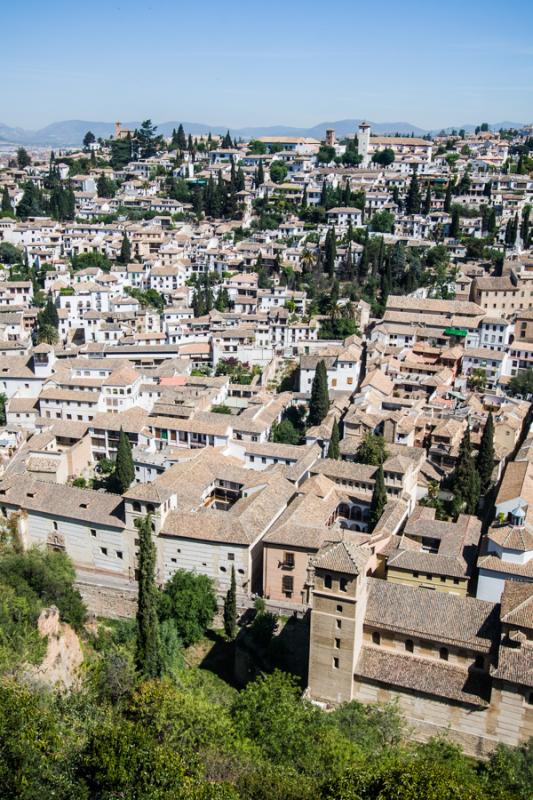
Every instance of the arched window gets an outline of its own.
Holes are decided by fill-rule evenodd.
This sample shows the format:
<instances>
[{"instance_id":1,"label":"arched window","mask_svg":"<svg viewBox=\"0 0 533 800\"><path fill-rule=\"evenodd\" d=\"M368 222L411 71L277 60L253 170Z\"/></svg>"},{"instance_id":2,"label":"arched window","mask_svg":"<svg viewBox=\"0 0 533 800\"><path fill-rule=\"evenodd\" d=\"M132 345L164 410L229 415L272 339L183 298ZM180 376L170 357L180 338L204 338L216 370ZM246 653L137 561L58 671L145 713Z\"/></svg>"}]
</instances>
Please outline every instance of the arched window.
<instances>
[{"instance_id":1,"label":"arched window","mask_svg":"<svg viewBox=\"0 0 533 800\"><path fill-rule=\"evenodd\" d=\"M405 650L410 653L414 653L414 644L412 640L411 639L407 639L404 644L405 646Z\"/></svg>"},{"instance_id":2,"label":"arched window","mask_svg":"<svg viewBox=\"0 0 533 800\"><path fill-rule=\"evenodd\" d=\"M449 661L448 660L449 656L449 652L447 648L445 647L441 647L439 651L439 656L441 660Z\"/></svg>"},{"instance_id":3,"label":"arched window","mask_svg":"<svg viewBox=\"0 0 533 800\"><path fill-rule=\"evenodd\" d=\"M147 513L151 513L150 514L155 512L155 508L153 504L148 503L146 507L147 509Z\"/></svg>"},{"instance_id":4,"label":"arched window","mask_svg":"<svg viewBox=\"0 0 533 800\"><path fill-rule=\"evenodd\" d=\"M138 512L142 511L141 510L141 505L138 501L134 501L132 504L133 511Z\"/></svg>"}]
</instances>

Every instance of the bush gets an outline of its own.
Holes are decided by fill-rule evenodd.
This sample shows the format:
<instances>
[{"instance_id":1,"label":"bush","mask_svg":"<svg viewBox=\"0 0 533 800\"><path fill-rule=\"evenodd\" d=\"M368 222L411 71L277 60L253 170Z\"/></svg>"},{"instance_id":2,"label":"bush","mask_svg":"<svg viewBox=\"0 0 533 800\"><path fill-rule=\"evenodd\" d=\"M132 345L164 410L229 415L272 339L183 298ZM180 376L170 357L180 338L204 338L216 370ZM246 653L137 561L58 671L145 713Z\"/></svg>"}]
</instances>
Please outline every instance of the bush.
<instances>
[{"instance_id":1,"label":"bush","mask_svg":"<svg viewBox=\"0 0 533 800\"><path fill-rule=\"evenodd\" d=\"M30 604L38 600L44 607L54 605L58 607L62 620L72 625L75 629L80 630L85 622L86 609L79 593L74 587L75 571L71 561L65 553L50 550L44 551L35 548L23 553L7 552L0 559L0 582L13 588L19 596L27 599Z\"/></svg>"},{"instance_id":2,"label":"bush","mask_svg":"<svg viewBox=\"0 0 533 800\"><path fill-rule=\"evenodd\" d=\"M205 633L212 622L217 610L217 602L216 597L211 579L204 575L199 575L182 569L177 571L167 583L160 597L159 617L161 621L171 620L175 623L178 637L186 647L199 641Z\"/></svg>"}]
</instances>

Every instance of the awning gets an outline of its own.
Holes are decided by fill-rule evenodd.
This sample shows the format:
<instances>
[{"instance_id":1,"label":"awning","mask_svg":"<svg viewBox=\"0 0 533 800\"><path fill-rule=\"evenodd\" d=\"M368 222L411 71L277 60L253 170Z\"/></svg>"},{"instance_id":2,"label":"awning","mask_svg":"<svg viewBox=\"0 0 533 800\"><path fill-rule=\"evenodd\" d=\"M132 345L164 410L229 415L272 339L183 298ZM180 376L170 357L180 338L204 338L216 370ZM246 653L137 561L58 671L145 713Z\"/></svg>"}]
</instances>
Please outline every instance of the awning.
<instances>
[{"instance_id":1,"label":"awning","mask_svg":"<svg viewBox=\"0 0 533 800\"><path fill-rule=\"evenodd\" d=\"M452 336L465 337L468 335L468 331L465 329L451 327L444 329L444 335L448 336Z\"/></svg>"}]
</instances>

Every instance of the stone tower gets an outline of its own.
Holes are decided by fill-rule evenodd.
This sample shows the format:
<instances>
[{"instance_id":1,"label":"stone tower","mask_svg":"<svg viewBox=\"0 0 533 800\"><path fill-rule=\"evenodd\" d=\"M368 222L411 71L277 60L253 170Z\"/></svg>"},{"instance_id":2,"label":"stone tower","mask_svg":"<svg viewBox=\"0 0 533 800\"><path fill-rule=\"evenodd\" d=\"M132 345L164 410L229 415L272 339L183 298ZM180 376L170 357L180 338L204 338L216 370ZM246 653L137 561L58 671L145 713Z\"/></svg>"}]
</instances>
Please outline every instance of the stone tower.
<instances>
[{"instance_id":1,"label":"stone tower","mask_svg":"<svg viewBox=\"0 0 533 800\"><path fill-rule=\"evenodd\" d=\"M368 583L366 579L367 566L373 554L367 546L358 546L347 540L343 540L324 547L312 561L311 574L311 599L312 605L311 618L308 687L310 697L320 701L338 703L351 700L353 695L354 670L362 646L363 628L368 590Z\"/></svg>"},{"instance_id":2,"label":"stone tower","mask_svg":"<svg viewBox=\"0 0 533 800\"><path fill-rule=\"evenodd\" d=\"M336 137L335 130L333 129L328 129L326 130L326 134L325 141L327 146L331 146L331 147L335 146L336 142Z\"/></svg>"},{"instance_id":3,"label":"stone tower","mask_svg":"<svg viewBox=\"0 0 533 800\"><path fill-rule=\"evenodd\" d=\"M366 167L369 165L370 161L369 147L371 127L369 123L362 121L359 126L357 135L358 143L358 154L363 157L361 164L362 167Z\"/></svg>"}]
</instances>

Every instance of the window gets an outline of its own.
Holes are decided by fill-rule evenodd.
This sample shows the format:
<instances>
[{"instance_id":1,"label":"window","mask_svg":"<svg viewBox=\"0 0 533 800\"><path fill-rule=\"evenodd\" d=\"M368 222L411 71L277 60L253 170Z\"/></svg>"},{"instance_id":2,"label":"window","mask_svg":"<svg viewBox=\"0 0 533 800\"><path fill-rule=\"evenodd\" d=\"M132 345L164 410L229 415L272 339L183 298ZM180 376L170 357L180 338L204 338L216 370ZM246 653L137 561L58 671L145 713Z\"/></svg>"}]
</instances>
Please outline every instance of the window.
<instances>
[{"instance_id":1,"label":"window","mask_svg":"<svg viewBox=\"0 0 533 800\"><path fill-rule=\"evenodd\" d=\"M132 504L133 511L140 512L141 510L141 506L139 502L135 501Z\"/></svg>"},{"instance_id":2,"label":"window","mask_svg":"<svg viewBox=\"0 0 533 800\"><path fill-rule=\"evenodd\" d=\"M286 576L286 575L282 577L282 590L286 597L291 597L293 592L294 586L294 578L291 576Z\"/></svg>"},{"instance_id":3,"label":"window","mask_svg":"<svg viewBox=\"0 0 533 800\"><path fill-rule=\"evenodd\" d=\"M340 649L340 641L342 641L338 638L335 638L334 641L334 645L335 649Z\"/></svg>"},{"instance_id":4,"label":"window","mask_svg":"<svg viewBox=\"0 0 533 800\"><path fill-rule=\"evenodd\" d=\"M342 625L342 621L338 619L336 621L336 629L339 630L341 629Z\"/></svg>"},{"instance_id":5,"label":"window","mask_svg":"<svg viewBox=\"0 0 533 800\"><path fill-rule=\"evenodd\" d=\"M283 565L288 568L293 568L295 564L294 552L285 552L284 555L284 560Z\"/></svg>"},{"instance_id":6,"label":"window","mask_svg":"<svg viewBox=\"0 0 533 800\"><path fill-rule=\"evenodd\" d=\"M527 702L529 705L533 705L533 692L530 692L528 696L527 697Z\"/></svg>"},{"instance_id":7,"label":"window","mask_svg":"<svg viewBox=\"0 0 533 800\"><path fill-rule=\"evenodd\" d=\"M380 645L380 641L381 641L379 632L373 632L372 635L372 643L376 645Z\"/></svg>"},{"instance_id":8,"label":"window","mask_svg":"<svg viewBox=\"0 0 533 800\"><path fill-rule=\"evenodd\" d=\"M53 521L53 530L56 531L58 530L58 525L57 521Z\"/></svg>"},{"instance_id":9,"label":"window","mask_svg":"<svg viewBox=\"0 0 533 800\"><path fill-rule=\"evenodd\" d=\"M341 605L337 605L336 607L337 613L342 613L343 611L343 606Z\"/></svg>"},{"instance_id":10,"label":"window","mask_svg":"<svg viewBox=\"0 0 533 800\"><path fill-rule=\"evenodd\" d=\"M96 529L90 529L90 533L93 538L95 538L97 535Z\"/></svg>"},{"instance_id":11,"label":"window","mask_svg":"<svg viewBox=\"0 0 533 800\"><path fill-rule=\"evenodd\" d=\"M334 657L333 660L333 667L334 669L338 669L339 667L339 659L338 657Z\"/></svg>"},{"instance_id":12,"label":"window","mask_svg":"<svg viewBox=\"0 0 533 800\"><path fill-rule=\"evenodd\" d=\"M340 591L345 592L347 591L348 582L348 578L342 578L341 576L339 585Z\"/></svg>"},{"instance_id":13,"label":"window","mask_svg":"<svg viewBox=\"0 0 533 800\"><path fill-rule=\"evenodd\" d=\"M406 639L404 644L406 652L413 653L414 651L414 644L412 640L408 639Z\"/></svg>"},{"instance_id":14,"label":"window","mask_svg":"<svg viewBox=\"0 0 533 800\"><path fill-rule=\"evenodd\" d=\"M328 589L332 589L332 579L331 575L327 574L324 577L324 587Z\"/></svg>"},{"instance_id":15,"label":"window","mask_svg":"<svg viewBox=\"0 0 533 800\"><path fill-rule=\"evenodd\" d=\"M220 571L224 573L226 572L226 567L224 566L220 566Z\"/></svg>"},{"instance_id":16,"label":"window","mask_svg":"<svg viewBox=\"0 0 533 800\"><path fill-rule=\"evenodd\" d=\"M235 554L233 553L228 553L227 557L229 561L234 561L235 559Z\"/></svg>"},{"instance_id":17,"label":"window","mask_svg":"<svg viewBox=\"0 0 533 800\"><path fill-rule=\"evenodd\" d=\"M101 547L100 550L101 550L101 554L107 556L108 554L108 548L106 547Z\"/></svg>"},{"instance_id":18,"label":"window","mask_svg":"<svg viewBox=\"0 0 533 800\"><path fill-rule=\"evenodd\" d=\"M441 647L439 651L439 656L441 660L448 661L449 656L449 652L447 648L445 647Z\"/></svg>"},{"instance_id":19,"label":"window","mask_svg":"<svg viewBox=\"0 0 533 800\"><path fill-rule=\"evenodd\" d=\"M116 556L117 558L122 560L123 558L123 551L117 550L116 552Z\"/></svg>"}]
</instances>

